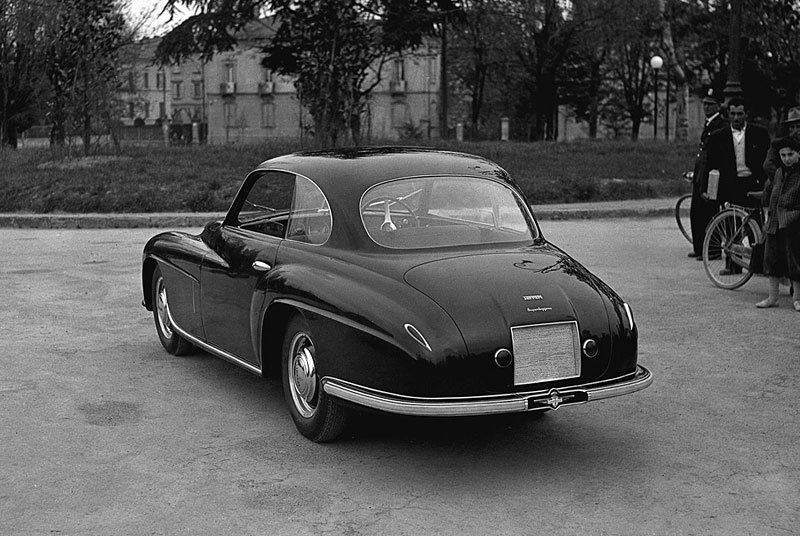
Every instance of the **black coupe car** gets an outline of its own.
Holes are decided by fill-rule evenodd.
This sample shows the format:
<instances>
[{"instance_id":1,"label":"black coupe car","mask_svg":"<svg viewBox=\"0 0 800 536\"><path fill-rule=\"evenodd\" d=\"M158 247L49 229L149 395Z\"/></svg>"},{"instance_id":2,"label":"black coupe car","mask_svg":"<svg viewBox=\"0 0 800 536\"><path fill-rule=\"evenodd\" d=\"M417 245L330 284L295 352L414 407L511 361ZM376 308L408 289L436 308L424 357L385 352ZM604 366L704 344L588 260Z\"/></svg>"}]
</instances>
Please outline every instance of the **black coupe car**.
<instances>
[{"instance_id":1,"label":"black coupe car","mask_svg":"<svg viewBox=\"0 0 800 536\"><path fill-rule=\"evenodd\" d=\"M614 291L542 235L522 191L502 168L487 159L467 154L415 148L364 148L292 154L268 160L247 176L224 219L208 223L199 236L175 231L156 235L144 247L142 278L145 308L153 311L158 338L169 353L179 355L198 347L259 375L280 374L289 411L299 431L313 441L329 441L340 435L354 407L417 416L458 416L547 410L630 393L651 385L652 373L637 363L637 330L630 307Z\"/></svg>"}]
</instances>

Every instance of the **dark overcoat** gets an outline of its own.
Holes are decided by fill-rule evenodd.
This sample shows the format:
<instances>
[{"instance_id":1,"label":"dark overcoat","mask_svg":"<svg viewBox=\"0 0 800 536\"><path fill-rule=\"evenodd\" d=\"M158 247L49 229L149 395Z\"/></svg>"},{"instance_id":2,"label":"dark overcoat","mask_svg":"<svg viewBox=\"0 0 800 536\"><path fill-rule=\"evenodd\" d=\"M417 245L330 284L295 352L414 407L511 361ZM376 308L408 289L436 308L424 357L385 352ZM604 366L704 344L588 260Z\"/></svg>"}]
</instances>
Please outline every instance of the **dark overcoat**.
<instances>
[{"instance_id":1,"label":"dark overcoat","mask_svg":"<svg viewBox=\"0 0 800 536\"><path fill-rule=\"evenodd\" d=\"M737 170L732 129L726 128L715 131L709 137L706 144L707 152L707 164L704 173L705 181L710 170L716 169L720 172L718 200L722 202L730 202L742 205L751 205L755 203L746 196L748 191L762 191L765 175L763 168L763 164L770 145L770 137L765 129L757 125L748 123L745 129L745 163L752 173L751 177L737 177Z\"/></svg>"}]
</instances>

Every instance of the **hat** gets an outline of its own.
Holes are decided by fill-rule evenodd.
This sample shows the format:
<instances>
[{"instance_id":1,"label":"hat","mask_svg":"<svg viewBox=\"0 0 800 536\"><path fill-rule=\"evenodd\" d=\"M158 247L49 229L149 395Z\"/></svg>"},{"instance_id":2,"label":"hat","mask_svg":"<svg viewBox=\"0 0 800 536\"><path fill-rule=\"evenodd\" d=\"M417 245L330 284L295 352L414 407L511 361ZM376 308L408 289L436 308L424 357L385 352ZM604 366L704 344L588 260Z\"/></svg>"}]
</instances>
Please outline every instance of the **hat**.
<instances>
[{"instance_id":1,"label":"hat","mask_svg":"<svg viewBox=\"0 0 800 536\"><path fill-rule=\"evenodd\" d=\"M786 121L784 121L784 125L794 124L800 120L800 107L794 107L788 110Z\"/></svg>"},{"instance_id":2,"label":"hat","mask_svg":"<svg viewBox=\"0 0 800 536\"><path fill-rule=\"evenodd\" d=\"M715 95L714 88L708 88L708 89L702 100L703 103L716 104L720 104L719 99Z\"/></svg>"},{"instance_id":3,"label":"hat","mask_svg":"<svg viewBox=\"0 0 800 536\"><path fill-rule=\"evenodd\" d=\"M772 142L772 147L777 151L783 148L790 148L800 153L800 141L790 136L786 136L788 137L778 138Z\"/></svg>"}]
</instances>

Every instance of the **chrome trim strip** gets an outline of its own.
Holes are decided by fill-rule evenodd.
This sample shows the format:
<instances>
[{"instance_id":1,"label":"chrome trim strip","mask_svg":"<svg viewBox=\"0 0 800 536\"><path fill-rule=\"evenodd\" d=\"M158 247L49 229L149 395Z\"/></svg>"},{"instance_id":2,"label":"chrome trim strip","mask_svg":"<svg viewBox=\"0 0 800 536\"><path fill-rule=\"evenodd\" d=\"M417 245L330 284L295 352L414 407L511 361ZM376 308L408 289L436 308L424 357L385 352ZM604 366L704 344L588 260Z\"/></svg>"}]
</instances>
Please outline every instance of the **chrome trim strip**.
<instances>
[{"instance_id":1,"label":"chrome trim strip","mask_svg":"<svg viewBox=\"0 0 800 536\"><path fill-rule=\"evenodd\" d=\"M211 345L193 336L178 326L168 311L167 311L173 328L179 335L195 345L213 354L253 373L262 377L262 370L249 363L248 363L233 355Z\"/></svg>"},{"instance_id":2,"label":"chrome trim strip","mask_svg":"<svg viewBox=\"0 0 800 536\"><path fill-rule=\"evenodd\" d=\"M477 397L458 397L441 399L404 396L366 388L337 378L325 377L321 380L325 393L359 405L386 412L416 416L465 416L534 411L547 409L543 407L528 408L528 400L534 398L543 401L549 398L555 390L562 398L572 394L586 394L586 401L598 400L631 393L648 387L653 382L652 374L644 367L638 364L636 372L619 378L575 386L518 393ZM585 403L584 401L562 404L562 406Z\"/></svg>"},{"instance_id":3,"label":"chrome trim strip","mask_svg":"<svg viewBox=\"0 0 800 536\"><path fill-rule=\"evenodd\" d=\"M634 321L632 312L627 302L623 302L624 309L626 313L629 324L629 329L632 330L634 329Z\"/></svg>"},{"instance_id":4,"label":"chrome trim strip","mask_svg":"<svg viewBox=\"0 0 800 536\"><path fill-rule=\"evenodd\" d=\"M653 381L652 373L641 365L637 365L637 371L632 379L623 383L606 386L601 386L587 390L588 401L599 400L632 393L645 388L651 385Z\"/></svg>"},{"instance_id":5,"label":"chrome trim strip","mask_svg":"<svg viewBox=\"0 0 800 536\"><path fill-rule=\"evenodd\" d=\"M406 323L404 326L406 331L413 339L430 352L433 352L429 344L425 338L417 328L410 323Z\"/></svg>"}]
</instances>

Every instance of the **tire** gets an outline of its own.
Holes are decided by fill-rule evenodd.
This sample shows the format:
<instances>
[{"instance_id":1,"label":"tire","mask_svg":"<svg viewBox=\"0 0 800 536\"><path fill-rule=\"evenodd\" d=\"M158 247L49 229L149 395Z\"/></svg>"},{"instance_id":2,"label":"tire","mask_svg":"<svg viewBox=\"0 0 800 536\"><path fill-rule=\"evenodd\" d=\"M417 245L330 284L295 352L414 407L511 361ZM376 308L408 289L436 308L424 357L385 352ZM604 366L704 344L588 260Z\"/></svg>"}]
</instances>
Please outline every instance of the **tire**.
<instances>
[{"instance_id":1,"label":"tire","mask_svg":"<svg viewBox=\"0 0 800 536\"><path fill-rule=\"evenodd\" d=\"M191 344L180 336L173 328L172 323L169 317L169 307L165 282L158 265L154 270L151 282L151 298L153 306L153 312L156 329L159 339L162 345L168 353L178 356L185 355L191 352L193 348Z\"/></svg>"},{"instance_id":2,"label":"tire","mask_svg":"<svg viewBox=\"0 0 800 536\"><path fill-rule=\"evenodd\" d=\"M341 436L349 418L349 410L341 405L323 390L316 372L316 349L308 323L301 316L295 316L289 322L285 333L281 355L283 392L292 418L299 432L313 442L331 442Z\"/></svg>"},{"instance_id":3,"label":"tire","mask_svg":"<svg viewBox=\"0 0 800 536\"><path fill-rule=\"evenodd\" d=\"M690 210L692 194L685 194L678 199L674 211L675 216L678 227L682 234L688 241L689 243L693 243L693 238L691 232Z\"/></svg>"},{"instance_id":4,"label":"tire","mask_svg":"<svg viewBox=\"0 0 800 536\"><path fill-rule=\"evenodd\" d=\"M715 216L707 227L703 248L703 262L707 275L716 286L726 289L736 289L745 284L753 275L749 268L752 245L761 240L761 230L756 221L749 219L746 225L742 225L746 214L739 210L725 210ZM728 275L727 271L735 272Z\"/></svg>"}]
</instances>

